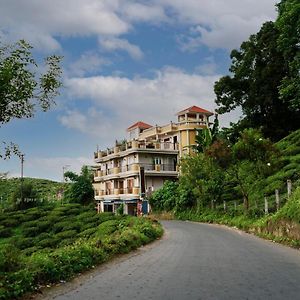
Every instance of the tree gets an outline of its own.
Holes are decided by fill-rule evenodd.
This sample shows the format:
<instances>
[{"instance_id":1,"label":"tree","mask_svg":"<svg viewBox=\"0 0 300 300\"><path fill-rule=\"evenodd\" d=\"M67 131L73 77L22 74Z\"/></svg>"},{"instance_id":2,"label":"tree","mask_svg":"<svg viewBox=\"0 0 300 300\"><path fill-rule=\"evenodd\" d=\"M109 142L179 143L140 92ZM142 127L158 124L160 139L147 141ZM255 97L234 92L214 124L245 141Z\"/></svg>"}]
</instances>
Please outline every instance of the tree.
<instances>
[{"instance_id":1,"label":"tree","mask_svg":"<svg viewBox=\"0 0 300 300\"><path fill-rule=\"evenodd\" d=\"M193 147L198 153L202 153L217 139L219 132L219 125L218 116L216 113L214 123L212 129L208 127L201 129L197 129L197 132L195 140L196 144L197 145L193 145Z\"/></svg>"},{"instance_id":2,"label":"tree","mask_svg":"<svg viewBox=\"0 0 300 300\"><path fill-rule=\"evenodd\" d=\"M264 135L274 140L278 140L286 135L291 131L300 128L300 120L298 112L291 108L290 103L280 97L279 89L283 80L287 76L289 69L283 51L278 48L278 40L280 36L280 32L273 22L268 22L263 25L258 33L250 36L249 40L242 43L239 50L232 50L231 55L232 63L230 68L231 76L225 76L215 83L216 103L219 105L218 112L223 113L229 112L238 107L242 108L244 118L235 126L235 130L238 132L246 128L261 128Z\"/></svg>"},{"instance_id":3,"label":"tree","mask_svg":"<svg viewBox=\"0 0 300 300\"><path fill-rule=\"evenodd\" d=\"M14 209L20 210L27 209L33 207L37 205L37 202L38 194L31 183L23 183L17 187L12 195L12 202Z\"/></svg>"},{"instance_id":4,"label":"tree","mask_svg":"<svg viewBox=\"0 0 300 300\"><path fill-rule=\"evenodd\" d=\"M71 184L66 191L64 197L67 201L72 202L83 204L83 205L91 203L94 199L94 192L92 184L93 180L93 175L91 171L87 166L83 166L80 175L78 175L70 171L66 172L64 175L65 177L70 179L72 182Z\"/></svg>"},{"instance_id":5,"label":"tree","mask_svg":"<svg viewBox=\"0 0 300 300\"><path fill-rule=\"evenodd\" d=\"M283 0L277 5L278 9L279 15L275 23L276 28L279 30L278 47L283 53L288 67L288 71L281 84L279 89L280 93L280 96L283 100L288 105L293 109L300 112L300 2L297 0Z\"/></svg>"},{"instance_id":6,"label":"tree","mask_svg":"<svg viewBox=\"0 0 300 300\"><path fill-rule=\"evenodd\" d=\"M62 85L61 80L61 70L60 65L61 57L55 55L45 58L46 71L42 73L31 53L32 47L27 42L21 40L13 45L3 45L0 41L0 127L4 124L9 122L13 119L18 118L32 118L37 108L47 111L54 103L54 99L59 93L59 89ZM18 154L19 150L15 144L2 142L2 151L0 148L0 158L9 158L12 153Z\"/></svg>"},{"instance_id":7,"label":"tree","mask_svg":"<svg viewBox=\"0 0 300 300\"><path fill-rule=\"evenodd\" d=\"M228 178L234 180L236 183L238 188L238 192L242 194L245 208L247 211L249 207L249 196L251 191L254 187L253 182L262 182L265 177L273 170L273 160L278 157L278 152L270 140L264 138L259 130L249 128L243 131L235 144L231 145L224 141L217 141L206 151L206 155L214 159L217 164L228 174ZM261 177L260 181L256 180Z\"/></svg>"}]
</instances>

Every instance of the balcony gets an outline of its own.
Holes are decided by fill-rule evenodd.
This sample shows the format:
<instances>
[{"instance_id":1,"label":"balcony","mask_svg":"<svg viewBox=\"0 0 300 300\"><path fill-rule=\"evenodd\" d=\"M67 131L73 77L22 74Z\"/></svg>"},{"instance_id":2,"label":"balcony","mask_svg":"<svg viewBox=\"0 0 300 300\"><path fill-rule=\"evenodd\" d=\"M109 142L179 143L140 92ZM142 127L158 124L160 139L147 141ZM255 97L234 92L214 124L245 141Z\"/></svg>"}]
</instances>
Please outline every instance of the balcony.
<instances>
[{"instance_id":1,"label":"balcony","mask_svg":"<svg viewBox=\"0 0 300 300\"><path fill-rule=\"evenodd\" d=\"M106 160L110 159L114 157L118 157L124 155L126 155L126 151L131 150L148 150L149 148L150 152L152 148L153 150L168 151L178 151L178 144L176 143L164 142L150 141L144 142L146 141L139 141L133 140L114 147L106 150L107 151L100 151L94 152L94 157L95 161L99 161L103 159L104 158L106 158Z\"/></svg>"},{"instance_id":2,"label":"balcony","mask_svg":"<svg viewBox=\"0 0 300 300\"><path fill-rule=\"evenodd\" d=\"M112 195L116 196L121 195L126 195L130 194L135 195L139 195L139 190L141 190L137 187L130 187L128 188L117 188L113 189L99 190L95 190L95 196L103 196L107 195L108 196Z\"/></svg>"}]
</instances>

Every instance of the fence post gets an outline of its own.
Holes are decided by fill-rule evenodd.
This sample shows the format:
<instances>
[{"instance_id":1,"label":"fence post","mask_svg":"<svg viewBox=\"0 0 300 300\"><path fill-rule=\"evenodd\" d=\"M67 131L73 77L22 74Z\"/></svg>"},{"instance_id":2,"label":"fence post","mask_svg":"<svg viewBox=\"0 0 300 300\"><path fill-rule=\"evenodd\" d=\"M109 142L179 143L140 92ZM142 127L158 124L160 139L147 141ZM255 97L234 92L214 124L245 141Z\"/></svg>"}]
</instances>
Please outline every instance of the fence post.
<instances>
[{"instance_id":1,"label":"fence post","mask_svg":"<svg viewBox=\"0 0 300 300\"><path fill-rule=\"evenodd\" d=\"M266 196L264 197L265 207L265 215L269 214L268 213L268 201Z\"/></svg>"},{"instance_id":2,"label":"fence post","mask_svg":"<svg viewBox=\"0 0 300 300\"><path fill-rule=\"evenodd\" d=\"M234 201L234 206L235 212L237 209L237 203L238 202Z\"/></svg>"},{"instance_id":3,"label":"fence post","mask_svg":"<svg viewBox=\"0 0 300 300\"><path fill-rule=\"evenodd\" d=\"M289 178L287 181L287 192L288 200L291 195L292 189L292 182Z\"/></svg>"},{"instance_id":4,"label":"fence post","mask_svg":"<svg viewBox=\"0 0 300 300\"><path fill-rule=\"evenodd\" d=\"M213 211L214 207L214 202L215 201L211 200L211 208Z\"/></svg>"},{"instance_id":5,"label":"fence post","mask_svg":"<svg viewBox=\"0 0 300 300\"><path fill-rule=\"evenodd\" d=\"M226 212L227 208L227 205L225 199L223 202L224 211Z\"/></svg>"},{"instance_id":6,"label":"fence post","mask_svg":"<svg viewBox=\"0 0 300 300\"><path fill-rule=\"evenodd\" d=\"M277 188L275 191L276 208L278 212L279 208L280 210L280 200L279 191Z\"/></svg>"}]
</instances>

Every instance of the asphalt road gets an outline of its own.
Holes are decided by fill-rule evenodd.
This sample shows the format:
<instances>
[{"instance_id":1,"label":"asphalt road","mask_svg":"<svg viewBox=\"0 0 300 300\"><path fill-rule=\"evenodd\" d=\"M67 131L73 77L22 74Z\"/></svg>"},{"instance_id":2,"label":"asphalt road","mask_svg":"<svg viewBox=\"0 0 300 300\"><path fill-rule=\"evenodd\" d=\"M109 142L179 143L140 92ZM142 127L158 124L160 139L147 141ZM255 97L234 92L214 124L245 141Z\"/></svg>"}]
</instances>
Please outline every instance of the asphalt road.
<instances>
[{"instance_id":1,"label":"asphalt road","mask_svg":"<svg viewBox=\"0 0 300 300\"><path fill-rule=\"evenodd\" d=\"M161 240L143 248L123 259L117 260L94 272L90 277L79 284L64 288L54 295L47 297L53 299L78 299L82 300L95 299L173 299L265 299L300 299L300 251L283 246L231 229L220 226L178 221L164 221L165 235Z\"/></svg>"}]
</instances>

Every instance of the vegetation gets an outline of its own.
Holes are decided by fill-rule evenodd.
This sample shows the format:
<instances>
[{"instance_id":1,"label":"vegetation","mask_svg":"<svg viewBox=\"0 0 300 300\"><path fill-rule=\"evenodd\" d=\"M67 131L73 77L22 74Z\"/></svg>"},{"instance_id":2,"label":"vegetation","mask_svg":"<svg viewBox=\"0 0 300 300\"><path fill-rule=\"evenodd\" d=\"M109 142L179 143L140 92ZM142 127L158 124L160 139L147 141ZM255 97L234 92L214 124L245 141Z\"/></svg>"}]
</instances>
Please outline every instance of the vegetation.
<instances>
[{"instance_id":1,"label":"vegetation","mask_svg":"<svg viewBox=\"0 0 300 300\"><path fill-rule=\"evenodd\" d=\"M55 55L45 58L46 72L41 72L41 68L39 68L31 53L32 48L25 40L21 40L13 45L3 45L0 41L0 126L16 118L29 118L34 116L35 109L39 106L43 111L47 111L54 102L54 98L58 95L58 90L61 86L61 71L60 64L61 58ZM18 148L15 144L2 141L3 146L0 150L0 158L9 158L12 153L20 154ZM35 74L38 72L40 73L39 77Z\"/></svg>"},{"instance_id":2,"label":"vegetation","mask_svg":"<svg viewBox=\"0 0 300 300\"><path fill-rule=\"evenodd\" d=\"M268 139L264 139L259 131L247 128L241 135L236 143L232 144L219 138L203 153L197 153L193 156L184 158L181 164L182 175L178 183L166 182L162 189L154 192L150 201L153 209L158 212L167 211L173 212L177 218L219 223L237 227L249 231L253 231L265 236L285 241L292 241L292 245L297 245L296 239L300 241L299 206L300 170L300 130L294 132L274 145ZM292 180L295 191L291 200L287 201L287 179ZM275 189L279 191L282 209L276 214ZM265 216L265 197L268 202L268 216ZM298 233L291 234L291 228L298 228ZM278 221L282 229L287 228L286 232L277 228ZM275 229L281 233L274 235Z\"/></svg>"},{"instance_id":3,"label":"vegetation","mask_svg":"<svg viewBox=\"0 0 300 300\"><path fill-rule=\"evenodd\" d=\"M28 178L24 177L23 182L24 186L31 185L36 194L36 199L41 203L47 203L53 201L58 201L57 196L59 192L65 190L68 184L64 183L56 182L49 180L44 179ZM20 187L21 183L20 178L2 178L0 181L0 208L4 209L8 209L13 207L13 200L14 194L19 193L16 191L20 191Z\"/></svg>"},{"instance_id":4,"label":"vegetation","mask_svg":"<svg viewBox=\"0 0 300 300\"><path fill-rule=\"evenodd\" d=\"M276 21L264 23L259 32L250 36L249 40L242 43L239 50L232 50L231 55L232 63L230 69L231 75L223 76L215 85L216 102L219 106L218 110L220 114L231 111L237 107L241 107L243 112L243 118L229 130L236 136L238 132L246 128L261 128L264 135L275 141L279 140L293 131L300 128L300 121L299 117L300 107L300 80L299 76L300 62L299 36L300 28L300 6L297 0L283 0L278 6L280 12Z\"/></svg>"},{"instance_id":5,"label":"vegetation","mask_svg":"<svg viewBox=\"0 0 300 300\"><path fill-rule=\"evenodd\" d=\"M82 206L78 204L66 204L58 207L50 206L30 208L26 210L0 214L0 299L15 299L27 292L35 290L40 285L49 284L68 279L76 274L105 261L117 253L126 253L161 236L162 232L161 226L157 223L144 218L137 218L128 216L114 215L109 213L97 214L92 206Z\"/></svg>"},{"instance_id":6,"label":"vegetation","mask_svg":"<svg viewBox=\"0 0 300 300\"><path fill-rule=\"evenodd\" d=\"M69 171L64 174L66 178L68 178L72 181L71 185L69 185L64 195L65 200L69 202L73 202L77 203L86 204L93 202L94 198L94 192L92 184L93 180L93 176L92 172L87 166L83 166L80 175L78 175L74 173Z\"/></svg>"}]
</instances>

